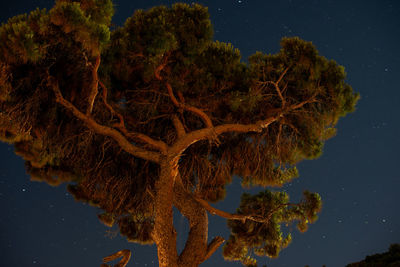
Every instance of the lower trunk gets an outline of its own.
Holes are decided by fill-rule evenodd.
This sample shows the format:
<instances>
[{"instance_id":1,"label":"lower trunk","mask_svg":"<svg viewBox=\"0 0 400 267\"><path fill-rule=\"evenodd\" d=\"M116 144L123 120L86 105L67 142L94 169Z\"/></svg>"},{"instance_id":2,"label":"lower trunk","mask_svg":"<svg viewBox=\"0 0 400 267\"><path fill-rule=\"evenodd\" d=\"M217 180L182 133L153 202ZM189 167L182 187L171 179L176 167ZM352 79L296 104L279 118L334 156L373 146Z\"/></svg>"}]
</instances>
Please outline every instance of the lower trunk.
<instances>
[{"instance_id":1,"label":"lower trunk","mask_svg":"<svg viewBox=\"0 0 400 267\"><path fill-rule=\"evenodd\" d=\"M208 220L206 211L193 197L184 187L178 172L177 159L165 157L160 164L161 169L160 176L155 185L156 192L155 203L155 223L152 236L157 246L159 265L161 267L197 267L206 259L207 251ZM173 205L175 205L184 216L188 219L190 227L188 238L182 253L178 256L176 245L176 232L173 226Z\"/></svg>"},{"instance_id":2,"label":"lower trunk","mask_svg":"<svg viewBox=\"0 0 400 267\"><path fill-rule=\"evenodd\" d=\"M152 237L157 246L158 253L159 267L178 267L178 257L176 247L176 232L173 226L173 212L172 208L173 202L173 187L174 181L177 175L177 160L166 157L160 164L161 169L159 178L155 184L156 193L155 202L155 223Z\"/></svg>"},{"instance_id":3,"label":"lower trunk","mask_svg":"<svg viewBox=\"0 0 400 267\"><path fill-rule=\"evenodd\" d=\"M188 219L190 228L189 234L184 248L179 257L178 262L180 267L197 267L200 263L204 261L207 250L208 221L207 213L203 207L195 200L191 194L187 192L182 183L179 176L178 176L174 186L174 204L184 216Z\"/></svg>"}]
</instances>

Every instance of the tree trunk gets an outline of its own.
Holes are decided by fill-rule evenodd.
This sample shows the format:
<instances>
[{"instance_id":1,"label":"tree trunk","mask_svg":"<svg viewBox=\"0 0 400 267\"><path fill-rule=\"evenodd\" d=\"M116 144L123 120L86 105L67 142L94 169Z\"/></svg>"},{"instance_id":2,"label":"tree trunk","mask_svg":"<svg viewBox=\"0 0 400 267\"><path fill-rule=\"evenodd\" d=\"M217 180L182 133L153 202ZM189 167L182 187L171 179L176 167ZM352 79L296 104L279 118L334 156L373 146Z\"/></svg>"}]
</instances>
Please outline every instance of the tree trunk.
<instances>
[{"instance_id":1,"label":"tree trunk","mask_svg":"<svg viewBox=\"0 0 400 267\"><path fill-rule=\"evenodd\" d=\"M152 236L157 246L159 265L161 267L197 267L216 250L210 251L207 245L208 227L208 219L206 210L183 186L178 170L178 157L166 157L161 160L160 165L161 170L159 178L156 182L155 187L156 191L155 204L155 224ZM178 257L176 245L176 239L177 235L173 225L173 205L175 205L184 216L188 219L190 228L189 234L184 249Z\"/></svg>"},{"instance_id":2,"label":"tree trunk","mask_svg":"<svg viewBox=\"0 0 400 267\"><path fill-rule=\"evenodd\" d=\"M197 267L200 263L204 261L207 250L208 223L208 219L206 211L193 197L190 193L187 192L182 183L178 175L174 185L174 204L184 216L188 219L190 228L189 234L184 248L178 259L179 267Z\"/></svg>"},{"instance_id":3,"label":"tree trunk","mask_svg":"<svg viewBox=\"0 0 400 267\"><path fill-rule=\"evenodd\" d=\"M173 226L173 211L172 207L173 203L173 189L174 181L178 173L177 166L178 158L164 157L160 163L160 176L155 185L156 192L155 201L155 224L152 236L157 246L158 253L159 267L178 267L178 258L176 246L176 232Z\"/></svg>"}]
</instances>

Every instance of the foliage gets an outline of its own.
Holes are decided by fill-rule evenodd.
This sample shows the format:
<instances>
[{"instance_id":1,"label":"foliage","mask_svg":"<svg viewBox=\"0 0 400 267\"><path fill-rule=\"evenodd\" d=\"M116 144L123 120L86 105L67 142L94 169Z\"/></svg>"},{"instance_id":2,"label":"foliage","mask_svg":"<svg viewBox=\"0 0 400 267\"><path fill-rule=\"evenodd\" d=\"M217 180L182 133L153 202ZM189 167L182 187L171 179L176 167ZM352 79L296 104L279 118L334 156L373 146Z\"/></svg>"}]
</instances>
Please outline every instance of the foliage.
<instances>
[{"instance_id":1,"label":"foliage","mask_svg":"<svg viewBox=\"0 0 400 267\"><path fill-rule=\"evenodd\" d=\"M77 200L89 202L105 211L98 218L107 225L119 224L120 232L131 241L147 244L154 242L152 236L155 220L155 184L160 175L160 166L156 162L130 154L112 135L100 134L91 120L105 129L113 129L129 141L130 145L152 152L157 151L157 144L162 142L171 147L181 139L174 120L179 120L185 133L193 133L201 129L231 124L234 130L216 134L215 138L204 138L190 144L180 156L178 163L179 174L186 190L196 197L209 202L218 202L226 196L225 187L235 175L241 177L243 186L279 187L299 176L295 165L302 160L316 158L321 154L324 142L336 134L335 126L339 118L354 110L358 97L345 82L346 75L343 68L333 61L320 56L312 43L296 38L282 38L280 51L276 54L254 53L246 64L242 62L239 50L228 44L212 40L212 28L207 9L200 5L173 4L171 8L160 6L146 11L138 10L120 27L110 30L113 7L111 0L58 0L50 11L36 9L30 13L14 17L0 27L0 139L15 146L15 152L26 160L26 168L32 179L55 185L65 182L69 183L69 190ZM224 249L224 257L229 260L240 260L249 267L255 264L252 254L274 257L291 242L291 235L283 236L280 226L297 220L297 228L303 232L316 218L321 206L321 199L317 193L304 192L304 200L297 204L290 203L288 194L282 192L266 190L254 196L244 194L236 214L250 218L246 220L231 219L227 221L232 233ZM79 117L60 101L61 97L84 115Z\"/></svg>"},{"instance_id":2,"label":"foliage","mask_svg":"<svg viewBox=\"0 0 400 267\"><path fill-rule=\"evenodd\" d=\"M255 255L259 256L278 257L279 251L289 245L292 239L290 233L284 238L281 229L281 224L287 224L293 221L297 221L297 228L302 232L306 231L309 223L314 223L317 219L317 214L321 208L321 197L317 194L304 191L304 200L300 203L296 205L290 204L288 195L284 192L272 192L267 190L256 195L243 194L240 206L237 212L239 214L251 214L261 219L257 220L247 220L243 222L236 220L229 220L228 225L231 229L231 235L223 251L225 258L231 260L240 260L246 265L253 266L256 260L249 256L250 252L253 251Z\"/></svg>"}]
</instances>

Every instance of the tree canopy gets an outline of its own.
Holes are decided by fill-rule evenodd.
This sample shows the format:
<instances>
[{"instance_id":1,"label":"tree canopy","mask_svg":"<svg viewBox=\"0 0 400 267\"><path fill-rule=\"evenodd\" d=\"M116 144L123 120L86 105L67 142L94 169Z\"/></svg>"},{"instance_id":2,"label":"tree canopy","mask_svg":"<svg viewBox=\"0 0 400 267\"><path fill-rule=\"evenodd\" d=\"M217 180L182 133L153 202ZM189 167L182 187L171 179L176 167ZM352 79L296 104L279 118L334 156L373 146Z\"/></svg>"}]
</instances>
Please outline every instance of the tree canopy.
<instances>
[{"instance_id":1,"label":"tree canopy","mask_svg":"<svg viewBox=\"0 0 400 267\"><path fill-rule=\"evenodd\" d=\"M51 10L38 10L11 18L0 27L0 139L14 145L15 153L23 157L28 173L33 181L43 181L51 185L66 183L76 200L87 202L105 211L98 218L107 225L119 224L120 233L132 242L157 245L160 266L197 266L211 256L225 240L221 236L207 242L207 212L226 218L231 234L223 248L224 259L242 261L245 266L256 266L254 255L274 257L291 242L291 233L284 235L280 226L295 223L302 233L316 220L321 207L321 197L316 193L304 192L304 199L298 203L291 203L288 194L276 189L298 176L296 164L305 159L315 159L321 154L324 142L335 135L338 120L354 109L358 96L345 81L346 75L343 67L320 55L313 44L296 37L282 39L280 51L275 54L255 53L244 63L239 51L230 44L213 40L213 32L207 8L197 4L175 4L170 7L158 6L148 10L138 10L120 27L110 26L114 10L111 0L58 0ZM255 195L243 194L236 214L215 209L211 204L222 200L228 192L224 189L236 174L244 187L261 186L267 189ZM178 254L176 247L176 233L172 221L173 205L189 220L190 230L185 248Z\"/></svg>"}]
</instances>

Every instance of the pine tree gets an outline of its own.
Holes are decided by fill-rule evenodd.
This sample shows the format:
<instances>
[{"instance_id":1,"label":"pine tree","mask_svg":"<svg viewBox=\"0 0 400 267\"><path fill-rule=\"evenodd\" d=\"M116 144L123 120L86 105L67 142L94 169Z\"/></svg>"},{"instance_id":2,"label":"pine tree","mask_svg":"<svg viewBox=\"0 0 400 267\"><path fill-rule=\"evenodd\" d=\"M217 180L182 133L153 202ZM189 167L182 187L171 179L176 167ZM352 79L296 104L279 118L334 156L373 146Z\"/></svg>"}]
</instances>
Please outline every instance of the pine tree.
<instances>
[{"instance_id":1,"label":"pine tree","mask_svg":"<svg viewBox=\"0 0 400 267\"><path fill-rule=\"evenodd\" d=\"M237 260L248 266L257 265L253 255L276 257L291 241L291 235L283 235L281 225L295 223L300 231L305 232L309 224L315 222L321 207L321 197L316 193L304 192L304 199L298 203L291 203L287 194L275 189L299 176L295 165L302 160L317 158L321 153L324 141L335 135L335 127L339 118L354 110L358 97L346 82L344 69L335 62L320 56L312 43L296 38L282 38L280 51L275 54L255 53L243 64L239 51L228 44L212 40L212 28L207 8L197 4L175 4L170 7L158 6L146 11L138 10L120 27L110 30L113 7L111 0L58 0L51 10L38 10L14 17L0 27L0 139L15 146L15 153L24 158L27 171L33 181L43 181L51 185L67 183L76 200L87 202L102 209L99 219L108 226L118 225L121 233L130 241L145 244L156 243L160 267L197 266L211 256L225 240L222 236L207 242L208 213L226 218L231 234L222 250L226 260ZM243 194L240 206L234 214L213 208L212 204L223 199L234 174L241 177L243 187L260 186L268 188L256 195ZM190 230L184 250L178 255L176 247L176 232L173 226L173 205L189 220Z\"/></svg>"}]
</instances>

